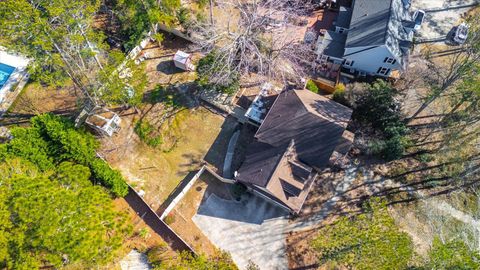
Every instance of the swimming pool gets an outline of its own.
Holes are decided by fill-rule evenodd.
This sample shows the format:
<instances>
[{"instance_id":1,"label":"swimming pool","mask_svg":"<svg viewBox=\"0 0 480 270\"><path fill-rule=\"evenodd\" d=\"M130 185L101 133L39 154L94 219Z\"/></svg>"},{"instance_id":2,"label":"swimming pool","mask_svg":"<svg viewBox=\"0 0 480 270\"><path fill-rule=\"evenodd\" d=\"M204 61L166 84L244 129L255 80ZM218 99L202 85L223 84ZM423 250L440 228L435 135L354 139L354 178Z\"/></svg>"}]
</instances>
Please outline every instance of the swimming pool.
<instances>
[{"instance_id":1,"label":"swimming pool","mask_svg":"<svg viewBox=\"0 0 480 270\"><path fill-rule=\"evenodd\" d=\"M0 63L0 88L2 88L4 86L15 69L14 67L4 64Z\"/></svg>"}]
</instances>

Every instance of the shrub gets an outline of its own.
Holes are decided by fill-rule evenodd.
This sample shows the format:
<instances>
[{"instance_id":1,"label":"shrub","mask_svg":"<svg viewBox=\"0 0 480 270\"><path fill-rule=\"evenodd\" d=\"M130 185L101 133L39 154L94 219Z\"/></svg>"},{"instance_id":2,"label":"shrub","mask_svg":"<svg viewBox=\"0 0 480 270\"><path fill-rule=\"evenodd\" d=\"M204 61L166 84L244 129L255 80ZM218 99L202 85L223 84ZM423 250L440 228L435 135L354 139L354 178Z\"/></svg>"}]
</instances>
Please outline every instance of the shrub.
<instances>
[{"instance_id":1,"label":"shrub","mask_svg":"<svg viewBox=\"0 0 480 270\"><path fill-rule=\"evenodd\" d=\"M153 126L148 122L143 120L137 122L134 129L135 133L139 136L140 140L144 142L148 145L152 147L156 147L161 144L162 144L162 139L160 135L155 135L155 131Z\"/></svg>"},{"instance_id":2,"label":"shrub","mask_svg":"<svg viewBox=\"0 0 480 270\"><path fill-rule=\"evenodd\" d=\"M337 102L347 106L349 105L345 95L346 95L345 92L346 89L344 84L340 83L335 86L335 90L333 94L333 100L335 100Z\"/></svg>"},{"instance_id":3,"label":"shrub","mask_svg":"<svg viewBox=\"0 0 480 270\"><path fill-rule=\"evenodd\" d=\"M200 60L197 67L198 78L196 82L200 87L208 89L222 93L232 95L238 91L240 87L239 78L239 73L225 69L225 65L219 61L223 58L214 50L201 59ZM223 78L220 81L219 78Z\"/></svg>"},{"instance_id":4,"label":"shrub","mask_svg":"<svg viewBox=\"0 0 480 270\"><path fill-rule=\"evenodd\" d=\"M124 180L120 172L111 168L106 162L102 160L97 158L90 163L90 167L94 175L94 178L110 189L116 196L123 197L128 194L128 186Z\"/></svg>"},{"instance_id":5,"label":"shrub","mask_svg":"<svg viewBox=\"0 0 480 270\"><path fill-rule=\"evenodd\" d=\"M174 223L175 221L176 220L174 215L172 214L174 213L172 213L168 214L164 219L164 222L168 225L170 225Z\"/></svg>"},{"instance_id":6,"label":"shrub","mask_svg":"<svg viewBox=\"0 0 480 270\"><path fill-rule=\"evenodd\" d=\"M313 80L308 80L306 84L306 89L307 89L313 92L318 94L319 93L319 89L318 87Z\"/></svg>"},{"instance_id":7,"label":"shrub","mask_svg":"<svg viewBox=\"0 0 480 270\"><path fill-rule=\"evenodd\" d=\"M162 244L155 246L148 250L147 254L147 258L151 265L155 267L161 266L163 260L165 259L169 259L168 249L167 245L162 243Z\"/></svg>"},{"instance_id":8,"label":"shrub","mask_svg":"<svg viewBox=\"0 0 480 270\"><path fill-rule=\"evenodd\" d=\"M183 7L179 9L176 14L177 15L177 19L180 24L181 25L185 27L190 21L190 13L188 9L184 7Z\"/></svg>"},{"instance_id":9,"label":"shrub","mask_svg":"<svg viewBox=\"0 0 480 270\"><path fill-rule=\"evenodd\" d=\"M400 108L399 103L395 100L396 90L389 84L384 81L379 80L371 85L368 85L367 90L363 96L357 101L357 108L354 113L354 117L362 121L370 123L375 128L383 130L394 123L399 122L401 118Z\"/></svg>"},{"instance_id":10,"label":"shrub","mask_svg":"<svg viewBox=\"0 0 480 270\"><path fill-rule=\"evenodd\" d=\"M202 9L205 8L208 3L208 0L197 0L197 2L198 6Z\"/></svg>"},{"instance_id":11,"label":"shrub","mask_svg":"<svg viewBox=\"0 0 480 270\"><path fill-rule=\"evenodd\" d=\"M64 118L50 114L42 114L31 119L33 128L39 132L50 145L49 149L59 162L66 160L74 160L80 164L89 167L93 174L93 178L106 187L110 189L113 194L120 197L127 195L128 191L128 186L119 172L113 169L104 161L96 156L96 150L98 143L92 135L84 131L76 130L71 122Z\"/></svg>"},{"instance_id":12,"label":"shrub","mask_svg":"<svg viewBox=\"0 0 480 270\"><path fill-rule=\"evenodd\" d=\"M381 133L383 141L374 143L370 145L370 153L377 154L388 160L392 160L400 158L405 150L407 143L406 137L408 129L403 121L398 101L395 100L396 91L391 85L384 81L379 80L368 86L367 90L363 96L357 102L357 108L354 112L354 117L362 122L370 124L373 128Z\"/></svg>"}]
</instances>

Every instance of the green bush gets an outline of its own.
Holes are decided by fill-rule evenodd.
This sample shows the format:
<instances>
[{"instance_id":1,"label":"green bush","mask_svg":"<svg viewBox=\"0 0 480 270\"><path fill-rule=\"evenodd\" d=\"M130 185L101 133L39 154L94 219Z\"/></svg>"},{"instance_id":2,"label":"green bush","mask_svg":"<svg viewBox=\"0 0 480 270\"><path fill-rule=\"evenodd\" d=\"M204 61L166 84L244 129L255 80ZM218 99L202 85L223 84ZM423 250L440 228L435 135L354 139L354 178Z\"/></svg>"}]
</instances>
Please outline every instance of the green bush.
<instances>
[{"instance_id":1,"label":"green bush","mask_svg":"<svg viewBox=\"0 0 480 270\"><path fill-rule=\"evenodd\" d=\"M202 9L206 7L206 5L210 2L207 0L197 0L197 2L198 6Z\"/></svg>"},{"instance_id":2,"label":"green bush","mask_svg":"<svg viewBox=\"0 0 480 270\"><path fill-rule=\"evenodd\" d=\"M232 71L224 70L224 65L219 62L222 57L214 50L201 59L200 60L197 67L198 78L196 82L201 88L213 90L222 93L226 94L231 95L235 94L240 88L239 78L239 74ZM226 77L225 81L219 82L216 79L220 77Z\"/></svg>"},{"instance_id":3,"label":"green bush","mask_svg":"<svg viewBox=\"0 0 480 270\"><path fill-rule=\"evenodd\" d=\"M187 8L183 7L179 9L176 14L177 15L177 19L180 24L181 25L185 27L190 21L190 12Z\"/></svg>"},{"instance_id":4,"label":"green bush","mask_svg":"<svg viewBox=\"0 0 480 270\"><path fill-rule=\"evenodd\" d=\"M109 189L115 195L121 197L125 196L128 192L128 186L119 172L111 168L107 163L96 156L96 150L99 144L92 135L84 131L75 129L72 122L64 118L50 114L42 114L31 119L32 127L13 130L12 133L15 137L7 147L11 153L24 158L38 165L40 169L45 170L57 165L63 161L73 160L82 165L89 167L93 173L93 178Z\"/></svg>"},{"instance_id":5,"label":"green bush","mask_svg":"<svg viewBox=\"0 0 480 270\"><path fill-rule=\"evenodd\" d=\"M169 249L167 245L162 243L162 244L155 246L148 250L147 254L147 258L150 264L155 267L159 267L162 265L162 261L170 259L169 255L171 255L168 253Z\"/></svg>"},{"instance_id":6,"label":"green bush","mask_svg":"<svg viewBox=\"0 0 480 270\"><path fill-rule=\"evenodd\" d=\"M334 100L339 103L347 106L349 105L347 100L345 90L346 92L345 85L341 83L340 83L335 86L335 90L333 94L333 100Z\"/></svg>"},{"instance_id":7,"label":"green bush","mask_svg":"<svg viewBox=\"0 0 480 270\"><path fill-rule=\"evenodd\" d=\"M174 223L175 221L176 220L174 215L172 214L174 213L172 213L168 214L164 219L164 222L168 225L170 225Z\"/></svg>"},{"instance_id":8,"label":"green bush","mask_svg":"<svg viewBox=\"0 0 480 270\"><path fill-rule=\"evenodd\" d=\"M316 85L314 81L310 80L308 80L306 84L306 89L310 90L310 91L318 94L319 93L319 89L317 85Z\"/></svg>"},{"instance_id":9,"label":"green bush","mask_svg":"<svg viewBox=\"0 0 480 270\"><path fill-rule=\"evenodd\" d=\"M380 154L384 158L388 160L392 160L400 158L404 152L408 142L406 138L408 129L403 121L403 117L400 109L400 105L395 98L397 92L390 84L380 79L368 87L365 93L356 103L356 108L353 117L361 122L369 124L383 136L383 142L377 142L370 145L370 153Z\"/></svg>"},{"instance_id":10,"label":"green bush","mask_svg":"<svg viewBox=\"0 0 480 270\"><path fill-rule=\"evenodd\" d=\"M137 122L134 129L135 133L139 136L140 140L144 142L148 145L152 147L156 147L160 145L163 141L160 135L155 135L155 132L154 127L148 122L143 120Z\"/></svg>"},{"instance_id":11,"label":"green bush","mask_svg":"<svg viewBox=\"0 0 480 270\"><path fill-rule=\"evenodd\" d=\"M90 167L94 175L94 178L110 189L116 196L123 197L128 194L128 186L125 182L120 172L111 168L106 162L102 160L97 158L90 163Z\"/></svg>"}]
</instances>

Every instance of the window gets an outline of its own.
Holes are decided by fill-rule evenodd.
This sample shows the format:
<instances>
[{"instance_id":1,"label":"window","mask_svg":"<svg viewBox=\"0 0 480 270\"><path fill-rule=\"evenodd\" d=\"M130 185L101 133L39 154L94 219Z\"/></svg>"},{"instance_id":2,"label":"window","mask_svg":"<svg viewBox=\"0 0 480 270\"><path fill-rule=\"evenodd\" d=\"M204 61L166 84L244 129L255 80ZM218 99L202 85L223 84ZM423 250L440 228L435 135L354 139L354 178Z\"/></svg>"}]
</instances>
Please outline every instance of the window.
<instances>
[{"instance_id":1,"label":"window","mask_svg":"<svg viewBox=\"0 0 480 270\"><path fill-rule=\"evenodd\" d=\"M324 55L322 55L317 58L321 58L319 60L321 64L327 63L328 59L328 56Z\"/></svg>"},{"instance_id":2,"label":"window","mask_svg":"<svg viewBox=\"0 0 480 270\"><path fill-rule=\"evenodd\" d=\"M388 57L387 56L384 60L384 63L394 64L396 63L396 59Z\"/></svg>"},{"instance_id":3,"label":"window","mask_svg":"<svg viewBox=\"0 0 480 270\"><path fill-rule=\"evenodd\" d=\"M377 72L378 74L387 75L389 74L390 70L389 68L381 67L377 70Z\"/></svg>"},{"instance_id":4,"label":"window","mask_svg":"<svg viewBox=\"0 0 480 270\"><path fill-rule=\"evenodd\" d=\"M354 61L352 60L347 59L346 61L345 59L344 65L347 66L352 67L354 63Z\"/></svg>"},{"instance_id":5,"label":"window","mask_svg":"<svg viewBox=\"0 0 480 270\"><path fill-rule=\"evenodd\" d=\"M338 25L335 30L337 30L335 32L339 33L343 33L347 30L346 29L342 27L338 27Z\"/></svg>"}]
</instances>

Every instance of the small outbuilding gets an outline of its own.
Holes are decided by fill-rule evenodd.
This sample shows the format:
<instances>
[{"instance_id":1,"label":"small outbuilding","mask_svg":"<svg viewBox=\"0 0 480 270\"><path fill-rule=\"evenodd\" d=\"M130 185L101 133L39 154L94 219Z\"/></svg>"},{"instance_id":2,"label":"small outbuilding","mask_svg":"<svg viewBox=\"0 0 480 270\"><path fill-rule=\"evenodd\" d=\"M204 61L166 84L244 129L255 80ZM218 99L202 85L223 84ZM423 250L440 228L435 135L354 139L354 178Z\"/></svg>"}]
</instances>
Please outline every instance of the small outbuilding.
<instances>
[{"instance_id":1,"label":"small outbuilding","mask_svg":"<svg viewBox=\"0 0 480 270\"><path fill-rule=\"evenodd\" d=\"M173 58L174 65L178 68L179 68L186 71L191 71L195 70L195 66L192 64L191 55L180 50L176 52Z\"/></svg>"},{"instance_id":2,"label":"small outbuilding","mask_svg":"<svg viewBox=\"0 0 480 270\"><path fill-rule=\"evenodd\" d=\"M105 108L94 110L94 113L89 114L84 123L86 123L98 132L105 135L111 136L120 129L121 119L119 115Z\"/></svg>"}]
</instances>

